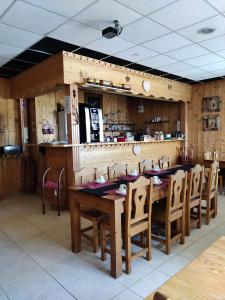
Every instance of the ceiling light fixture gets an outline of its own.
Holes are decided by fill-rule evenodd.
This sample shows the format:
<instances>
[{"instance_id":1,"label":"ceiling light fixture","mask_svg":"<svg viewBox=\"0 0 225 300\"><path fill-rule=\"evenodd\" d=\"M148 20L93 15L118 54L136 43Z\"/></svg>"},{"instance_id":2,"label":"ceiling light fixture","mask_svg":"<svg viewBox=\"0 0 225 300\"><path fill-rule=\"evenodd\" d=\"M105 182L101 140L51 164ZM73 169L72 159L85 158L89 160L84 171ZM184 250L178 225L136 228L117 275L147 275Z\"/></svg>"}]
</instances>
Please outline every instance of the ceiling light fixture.
<instances>
[{"instance_id":1,"label":"ceiling light fixture","mask_svg":"<svg viewBox=\"0 0 225 300\"><path fill-rule=\"evenodd\" d=\"M209 27L205 27L200 29L196 32L199 34L203 35L207 35L211 34L216 31L216 28Z\"/></svg>"}]
</instances>

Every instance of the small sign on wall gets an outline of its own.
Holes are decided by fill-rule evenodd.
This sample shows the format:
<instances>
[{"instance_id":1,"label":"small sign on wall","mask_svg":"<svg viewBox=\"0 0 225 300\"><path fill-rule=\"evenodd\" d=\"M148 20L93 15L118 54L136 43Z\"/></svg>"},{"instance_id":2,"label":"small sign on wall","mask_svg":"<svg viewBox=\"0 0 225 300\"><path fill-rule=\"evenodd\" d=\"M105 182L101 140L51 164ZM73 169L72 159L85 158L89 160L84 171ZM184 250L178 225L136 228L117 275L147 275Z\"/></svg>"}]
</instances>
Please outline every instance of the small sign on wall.
<instances>
[{"instance_id":1,"label":"small sign on wall","mask_svg":"<svg viewBox=\"0 0 225 300\"><path fill-rule=\"evenodd\" d=\"M67 114L72 113L72 106L71 97L69 96L65 96L65 113Z\"/></svg>"}]
</instances>

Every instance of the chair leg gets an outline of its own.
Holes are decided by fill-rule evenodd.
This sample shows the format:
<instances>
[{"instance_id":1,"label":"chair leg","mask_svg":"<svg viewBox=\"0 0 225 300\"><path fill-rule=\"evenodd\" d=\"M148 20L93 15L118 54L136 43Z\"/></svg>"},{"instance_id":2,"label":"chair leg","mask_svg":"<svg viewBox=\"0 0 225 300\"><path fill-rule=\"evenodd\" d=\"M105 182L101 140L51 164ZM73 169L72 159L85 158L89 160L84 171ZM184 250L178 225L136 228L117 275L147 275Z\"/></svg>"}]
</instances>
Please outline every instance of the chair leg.
<instances>
[{"instance_id":1,"label":"chair leg","mask_svg":"<svg viewBox=\"0 0 225 300\"><path fill-rule=\"evenodd\" d=\"M151 227L150 225L148 229L147 229L145 233L146 237L146 246L147 250L146 255L146 260L150 261L152 257L151 248Z\"/></svg>"},{"instance_id":2,"label":"chair leg","mask_svg":"<svg viewBox=\"0 0 225 300\"><path fill-rule=\"evenodd\" d=\"M126 269L126 273L129 274L131 273L131 238L127 236L127 235L126 233L125 242L125 259Z\"/></svg>"},{"instance_id":3,"label":"chair leg","mask_svg":"<svg viewBox=\"0 0 225 300\"><path fill-rule=\"evenodd\" d=\"M180 218L181 229L181 233L180 244L184 244L185 242L185 220L184 213L181 219Z\"/></svg>"},{"instance_id":4,"label":"chair leg","mask_svg":"<svg viewBox=\"0 0 225 300\"><path fill-rule=\"evenodd\" d=\"M206 217L205 221L206 225L209 225L210 221L210 216L211 204L211 200L207 200L206 203Z\"/></svg>"},{"instance_id":5,"label":"chair leg","mask_svg":"<svg viewBox=\"0 0 225 300\"><path fill-rule=\"evenodd\" d=\"M191 216L190 212L190 208L188 208L186 212L186 236L190 236L190 214Z\"/></svg>"},{"instance_id":6,"label":"chair leg","mask_svg":"<svg viewBox=\"0 0 225 300\"><path fill-rule=\"evenodd\" d=\"M58 189L57 191L58 205L58 216L60 216L60 193Z\"/></svg>"},{"instance_id":7,"label":"chair leg","mask_svg":"<svg viewBox=\"0 0 225 300\"><path fill-rule=\"evenodd\" d=\"M223 189L223 178L220 174L219 179L220 194L222 195Z\"/></svg>"},{"instance_id":8,"label":"chair leg","mask_svg":"<svg viewBox=\"0 0 225 300\"><path fill-rule=\"evenodd\" d=\"M45 194L43 189L42 198L42 213L45 214Z\"/></svg>"},{"instance_id":9,"label":"chair leg","mask_svg":"<svg viewBox=\"0 0 225 300\"><path fill-rule=\"evenodd\" d=\"M98 250L98 241L99 229L98 222L97 220L93 220L93 251L95 254Z\"/></svg>"},{"instance_id":10,"label":"chair leg","mask_svg":"<svg viewBox=\"0 0 225 300\"><path fill-rule=\"evenodd\" d=\"M106 235L105 230L103 224L101 224L100 227L100 231L101 247L101 260L104 261L106 260Z\"/></svg>"},{"instance_id":11,"label":"chair leg","mask_svg":"<svg viewBox=\"0 0 225 300\"><path fill-rule=\"evenodd\" d=\"M197 208L197 213L198 219L197 228L199 228L200 230L201 226L201 218L202 220L201 211L201 203L200 203Z\"/></svg>"},{"instance_id":12,"label":"chair leg","mask_svg":"<svg viewBox=\"0 0 225 300\"><path fill-rule=\"evenodd\" d=\"M166 222L166 242L165 240L166 244L166 254L170 254L171 250L171 224L170 222Z\"/></svg>"}]
</instances>

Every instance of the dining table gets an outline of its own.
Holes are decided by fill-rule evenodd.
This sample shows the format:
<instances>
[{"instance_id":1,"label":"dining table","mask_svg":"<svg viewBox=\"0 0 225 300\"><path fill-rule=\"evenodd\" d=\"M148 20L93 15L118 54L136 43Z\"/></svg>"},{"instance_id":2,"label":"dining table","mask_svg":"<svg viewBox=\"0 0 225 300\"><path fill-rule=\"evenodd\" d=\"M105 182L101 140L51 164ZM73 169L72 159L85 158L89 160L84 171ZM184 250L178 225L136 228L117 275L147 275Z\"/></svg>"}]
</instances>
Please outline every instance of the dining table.
<instances>
[{"instance_id":1,"label":"dining table","mask_svg":"<svg viewBox=\"0 0 225 300\"><path fill-rule=\"evenodd\" d=\"M215 242L207 249L185 267L177 273L160 287L156 291L165 297L161 299L182 300L198 300L202 299L207 300L220 300L225 299L225 236L221 237ZM154 298L155 292L145 298L145 300L153 300Z\"/></svg>"},{"instance_id":2,"label":"dining table","mask_svg":"<svg viewBox=\"0 0 225 300\"><path fill-rule=\"evenodd\" d=\"M109 216L110 223L111 243L111 274L114 278L118 278L122 273L122 247L121 240L122 242L121 225L121 217L124 212L124 208L125 196L117 193L116 192L121 184L125 184L136 180L139 176L131 176L123 176L112 181L108 181L104 184L95 182L77 187L70 187L69 190L70 215L71 229L71 241L72 251L76 253L80 252L82 250L81 245L81 225L80 208L91 209L96 209ZM161 180L161 184L153 185L152 198L153 202L166 198L167 194L168 176L173 174L179 169L187 171L194 166L192 165L177 165L166 170L160 171L147 171L141 174L148 178L154 176L158 176Z\"/></svg>"}]
</instances>

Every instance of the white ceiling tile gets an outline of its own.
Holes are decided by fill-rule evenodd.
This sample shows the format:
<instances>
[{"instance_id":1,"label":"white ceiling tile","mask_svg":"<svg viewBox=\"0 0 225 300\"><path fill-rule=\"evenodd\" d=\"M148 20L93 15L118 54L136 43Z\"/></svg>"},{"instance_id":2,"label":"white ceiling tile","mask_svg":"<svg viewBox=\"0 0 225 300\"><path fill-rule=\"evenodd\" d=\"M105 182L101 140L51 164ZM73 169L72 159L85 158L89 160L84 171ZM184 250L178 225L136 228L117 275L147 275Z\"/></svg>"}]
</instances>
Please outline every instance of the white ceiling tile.
<instances>
[{"instance_id":1,"label":"white ceiling tile","mask_svg":"<svg viewBox=\"0 0 225 300\"><path fill-rule=\"evenodd\" d=\"M6 63L20 53L25 49L23 49L18 47L14 47L9 45L1 44L0 42L0 65L2 65Z\"/></svg>"},{"instance_id":2,"label":"white ceiling tile","mask_svg":"<svg viewBox=\"0 0 225 300\"><path fill-rule=\"evenodd\" d=\"M82 23L97 29L102 30L106 27L110 26L114 26L113 21L118 19L122 27L129 23L141 17L141 15L135 12L112 0L100 0L79 14L74 18L74 20Z\"/></svg>"},{"instance_id":3,"label":"white ceiling tile","mask_svg":"<svg viewBox=\"0 0 225 300\"><path fill-rule=\"evenodd\" d=\"M121 36L126 39L136 43L142 43L166 34L170 32L169 30L153 21L147 18L142 18L137 21L125 27L122 32Z\"/></svg>"},{"instance_id":4,"label":"white ceiling tile","mask_svg":"<svg viewBox=\"0 0 225 300\"><path fill-rule=\"evenodd\" d=\"M77 22L73 21L68 21L62 25L50 34L49 35L49 36L62 41L80 46L83 46L101 37L101 31L95 29Z\"/></svg>"},{"instance_id":5,"label":"white ceiling tile","mask_svg":"<svg viewBox=\"0 0 225 300\"><path fill-rule=\"evenodd\" d=\"M205 65L218 62L223 60L223 58L215 54L211 53L202 56L193 58L185 61L187 63L195 67L199 67Z\"/></svg>"},{"instance_id":6,"label":"white ceiling tile","mask_svg":"<svg viewBox=\"0 0 225 300\"><path fill-rule=\"evenodd\" d=\"M217 76L211 73L205 72L202 73L198 74L189 76L188 78L196 81L207 79L212 78Z\"/></svg>"},{"instance_id":7,"label":"white ceiling tile","mask_svg":"<svg viewBox=\"0 0 225 300\"><path fill-rule=\"evenodd\" d=\"M188 59L202 55L209 53L207 50L197 45L191 45L186 47L185 47L181 49L174 50L170 52L167 53L167 55L173 58L180 60L184 60Z\"/></svg>"},{"instance_id":8,"label":"white ceiling tile","mask_svg":"<svg viewBox=\"0 0 225 300\"><path fill-rule=\"evenodd\" d=\"M62 15L66 17L71 17L73 16L95 1L93 0L84 0L80 1L68 0L42 0L26 0L26 2L28 2L32 4L49 10L55 13Z\"/></svg>"},{"instance_id":9,"label":"white ceiling tile","mask_svg":"<svg viewBox=\"0 0 225 300\"><path fill-rule=\"evenodd\" d=\"M196 4L196 0L181 0L183 1L178 1L150 15L152 19L170 28L171 29L176 30L200 21L204 19L208 18L217 14L217 11L214 9L203 0L198 0Z\"/></svg>"},{"instance_id":10,"label":"white ceiling tile","mask_svg":"<svg viewBox=\"0 0 225 300\"><path fill-rule=\"evenodd\" d=\"M225 50L221 50L215 53L223 57L224 59L225 57Z\"/></svg>"},{"instance_id":11,"label":"white ceiling tile","mask_svg":"<svg viewBox=\"0 0 225 300\"><path fill-rule=\"evenodd\" d=\"M119 0L117 1L131 8L144 15L148 14L157 10L175 1L176 0L150 0L152 1L146 0Z\"/></svg>"},{"instance_id":12,"label":"white ceiling tile","mask_svg":"<svg viewBox=\"0 0 225 300\"><path fill-rule=\"evenodd\" d=\"M158 53L154 51L147 49L144 47L138 45L136 46L121 52L115 54L115 56L132 62L136 62L140 60L141 60L157 55Z\"/></svg>"},{"instance_id":13,"label":"white ceiling tile","mask_svg":"<svg viewBox=\"0 0 225 300\"><path fill-rule=\"evenodd\" d=\"M209 72L213 72L217 70L219 70L225 68L225 61L221 61L221 62L216 63L203 66L201 66L201 69Z\"/></svg>"},{"instance_id":14,"label":"white ceiling tile","mask_svg":"<svg viewBox=\"0 0 225 300\"><path fill-rule=\"evenodd\" d=\"M209 3L222 12L224 12L225 10L225 1L223 0L208 0Z\"/></svg>"},{"instance_id":15,"label":"white ceiling tile","mask_svg":"<svg viewBox=\"0 0 225 300\"><path fill-rule=\"evenodd\" d=\"M200 45L201 45L214 52L216 52L220 50L224 50L225 48L225 35L211 39L208 40L200 43Z\"/></svg>"},{"instance_id":16,"label":"white ceiling tile","mask_svg":"<svg viewBox=\"0 0 225 300\"><path fill-rule=\"evenodd\" d=\"M186 28L179 31L178 32L188 38L194 41L195 42L200 42L204 40L210 39L220 35L225 34L225 18L220 15L219 15L206 20L199 23ZM217 30L208 35L200 34L197 31L202 28L208 28L206 27L214 28Z\"/></svg>"},{"instance_id":17,"label":"white ceiling tile","mask_svg":"<svg viewBox=\"0 0 225 300\"><path fill-rule=\"evenodd\" d=\"M36 42L41 39L41 35L40 35L33 33L7 25L0 23L0 33L1 31L0 38L0 43L3 43L8 44L13 46L17 46L23 48L27 48L34 44Z\"/></svg>"},{"instance_id":18,"label":"white ceiling tile","mask_svg":"<svg viewBox=\"0 0 225 300\"><path fill-rule=\"evenodd\" d=\"M4 23L37 33L44 34L48 32L64 22L65 18L63 17L34 6L24 2L19 1L15 3L3 17L1 21Z\"/></svg>"},{"instance_id":19,"label":"white ceiling tile","mask_svg":"<svg viewBox=\"0 0 225 300\"><path fill-rule=\"evenodd\" d=\"M0 15L2 15L9 6L14 0L1 0L0 3Z\"/></svg>"},{"instance_id":20,"label":"white ceiling tile","mask_svg":"<svg viewBox=\"0 0 225 300\"><path fill-rule=\"evenodd\" d=\"M181 62L175 62L177 63L173 63L165 66L159 67L159 69L166 72L170 73L174 74L173 73L182 71L187 70L192 68L191 66L185 63Z\"/></svg>"},{"instance_id":21,"label":"white ceiling tile","mask_svg":"<svg viewBox=\"0 0 225 300\"><path fill-rule=\"evenodd\" d=\"M191 44L193 42L191 42L185 38L184 38L179 35L175 33L171 33L167 35L166 35L148 42L143 44L145 46L152 50L154 50L163 53L176 49L184 47Z\"/></svg>"},{"instance_id":22,"label":"white ceiling tile","mask_svg":"<svg viewBox=\"0 0 225 300\"><path fill-rule=\"evenodd\" d=\"M160 55L147 59L138 62L141 64L147 66L151 68L155 68L167 65L176 62L176 60L171 58L164 55Z\"/></svg>"},{"instance_id":23,"label":"white ceiling tile","mask_svg":"<svg viewBox=\"0 0 225 300\"><path fill-rule=\"evenodd\" d=\"M107 39L102 37L102 38L91 43L86 46L86 48L101 52L107 54L113 54L126 49L133 47L134 45L133 43L120 39L122 38L116 37L112 39Z\"/></svg>"},{"instance_id":24,"label":"white ceiling tile","mask_svg":"<svg viewBox=\"0 0 225 300\"><path fill-rule=\"evenodd\" d=\"M176 75L178 75L182 77L185 77L190 78L191 76L195 76L203 73L204 71L198 68L191 68L193 69L184 70L186 71L176 72Z\"/></svg>"},{"instance_id":25,"label":"white ceiling tile","mask_svg":"<svg viewBox=\"0 0 225 300\"><path fill-rule=\"evenodd\" d=\"M218 76L225 76L225 68L222 69L213 71L214 74Z\"/></svg>"}]
</instances>

